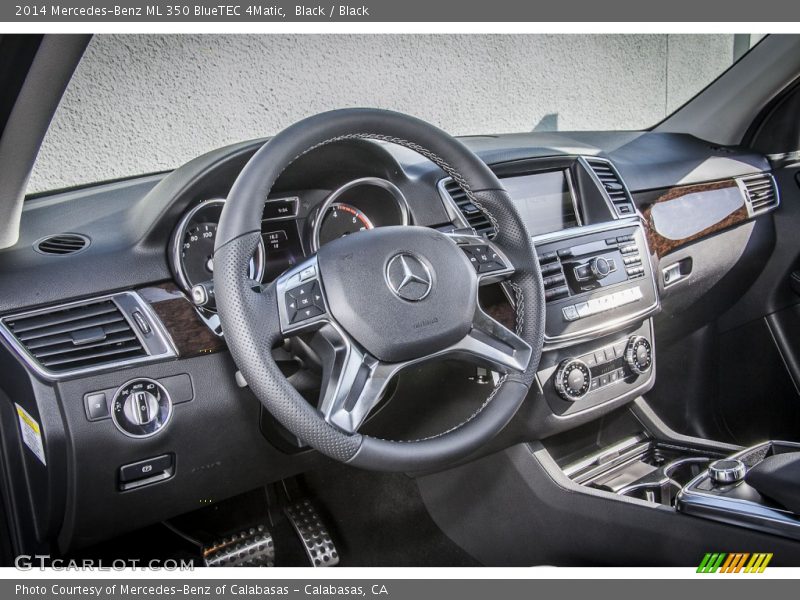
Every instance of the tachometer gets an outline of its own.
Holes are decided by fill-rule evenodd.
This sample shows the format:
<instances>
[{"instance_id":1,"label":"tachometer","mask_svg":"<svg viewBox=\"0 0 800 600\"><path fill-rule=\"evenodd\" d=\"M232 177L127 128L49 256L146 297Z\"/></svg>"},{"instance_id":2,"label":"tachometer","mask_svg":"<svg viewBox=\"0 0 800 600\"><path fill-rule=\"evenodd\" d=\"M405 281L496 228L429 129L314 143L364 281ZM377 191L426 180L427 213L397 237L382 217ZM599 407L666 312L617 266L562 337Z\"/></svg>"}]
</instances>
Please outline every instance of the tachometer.
<instances>
[{"instance_id":1,"label":"tachometer","mask_svg":"<svg viewBox=\"0 0 800 600\"><path fill-rule=\"evenodd\" d=\"M325 215L321 217L321 224L319 230L319 244L322 245L328 242L351 234L360 231L372 229L375 227L370 219L360 210L346 203L333 203L328 208Z\"/></svg>"},{"instance_id":2,"label":"tachometer","mask_svg":"<svg viewBox=\"0 0 800 600\"><path fill-rule=\"evenodd\" d=\"M332 191L319 207L313 222L310 239L311 250L315 252L323 245L335 239L361 231L389 225L408 225L410 220L408 204L402 192L396 185L385 179L374 177L367 177L350 181Z\"/></svg>"}]
</instances>

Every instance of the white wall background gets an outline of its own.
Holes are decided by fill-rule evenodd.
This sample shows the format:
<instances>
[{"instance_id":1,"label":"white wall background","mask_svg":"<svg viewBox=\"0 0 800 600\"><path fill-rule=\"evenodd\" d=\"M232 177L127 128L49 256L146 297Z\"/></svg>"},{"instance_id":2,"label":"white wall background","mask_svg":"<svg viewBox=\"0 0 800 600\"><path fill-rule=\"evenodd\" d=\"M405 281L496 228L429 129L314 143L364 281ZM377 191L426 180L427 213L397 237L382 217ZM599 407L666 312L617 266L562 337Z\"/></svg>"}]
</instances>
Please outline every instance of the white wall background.
<instances>
[{"instance_id":1,"label":"white wall background","mask_svg":"<svg viewBox=\"0 0 800 600\"><path fill-rule=\"evenodd\" d=\"M377 35L147 36L97 36L92 40L55 117L30 180L29 193L171 168L227 143L269 135L305 116L338 107L373 106L411 113L456 134L520 132L533 130L636 129L654 124L691 97L733 62L734 35Z\"/></svg>"}]
</instances>

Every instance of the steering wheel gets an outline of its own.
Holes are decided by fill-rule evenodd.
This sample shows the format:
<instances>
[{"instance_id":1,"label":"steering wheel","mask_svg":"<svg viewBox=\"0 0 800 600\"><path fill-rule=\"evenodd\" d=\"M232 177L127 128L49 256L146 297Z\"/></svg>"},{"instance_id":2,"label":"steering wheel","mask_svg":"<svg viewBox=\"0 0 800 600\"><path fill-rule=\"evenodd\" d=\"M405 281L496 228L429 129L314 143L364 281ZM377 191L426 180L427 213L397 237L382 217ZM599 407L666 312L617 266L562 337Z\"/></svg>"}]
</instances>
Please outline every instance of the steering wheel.
<instances>
[{"instance_id":1,"label":"steering wheel","mask_svg":"<svg viewBox=\"0 0 800 600\"><path fill-rule=\"evenodd\" d=\"M223 210L216 237L214 282L218 312L230 353L255 395L278 421L300 439L327 456L360 468L388 471L415 471L439 468L472 453L497 435L516 413L534 379L543 344L545 302L539 264L527 230L503 186L487 165L457 139L428 123L400 113L373 109L345 109L320 114L296 123L272 138L252 156L235 181ZM491 241L468 232L449 235L424 226L383 227L334 240L269 284L255 288L248 276L248 263L259 242L263 205L278 177L294 160L323 145L350 139L371 139L405 146L435 163L462 188L471 203L486 214L497 234ZM394 375L406 367L442 357L464 358L502 374L481 408L463 423L436 436L413 441L388 441L357 432ZM304 333L322 361L322 385L318 407L312 405L296 391L274 362L271 350L284 339ZM516 326L514 333L483 312L478 303L478 286L497 281L506 281L514 295Z\"/></svg>"}]
</instances>

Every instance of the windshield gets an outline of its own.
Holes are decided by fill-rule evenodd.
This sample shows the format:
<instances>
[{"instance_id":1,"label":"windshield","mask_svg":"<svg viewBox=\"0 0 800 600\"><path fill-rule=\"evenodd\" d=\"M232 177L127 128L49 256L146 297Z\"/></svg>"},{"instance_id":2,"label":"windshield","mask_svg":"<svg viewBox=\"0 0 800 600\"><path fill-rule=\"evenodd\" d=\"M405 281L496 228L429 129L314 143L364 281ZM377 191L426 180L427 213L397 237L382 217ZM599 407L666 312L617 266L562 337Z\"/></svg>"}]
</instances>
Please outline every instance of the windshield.
<instances>
[{"instance_id":1,"label":"windshield","mask_svg":"<svg viewBox=\"0 0 800 600\"><path fill-rule=\"evenodd\" d=\"M603 130L633 130L646 128L663 119L717 77L758 41L752 35L266 35L200 36L102 35L93 37L55 115L30 178L28 194L172 169L205 152L230 143L271 135L307 115L336 108L366 106L391 109L415 115L457 135L536 131Z\"/></svg>"}]
</instances>

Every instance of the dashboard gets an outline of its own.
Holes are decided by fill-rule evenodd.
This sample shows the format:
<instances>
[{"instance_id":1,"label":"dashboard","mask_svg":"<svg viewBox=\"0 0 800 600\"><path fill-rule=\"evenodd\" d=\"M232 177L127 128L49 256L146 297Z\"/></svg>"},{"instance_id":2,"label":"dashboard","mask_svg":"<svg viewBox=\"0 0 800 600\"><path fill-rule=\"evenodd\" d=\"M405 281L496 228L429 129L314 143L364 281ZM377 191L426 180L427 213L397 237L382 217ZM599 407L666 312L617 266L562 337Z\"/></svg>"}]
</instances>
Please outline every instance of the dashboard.
<instances>
[{"instance_id":1,"label":"dashboard","mask_svg":"<svg viewBox=\"0 0 800 600\"><path fill-rule=\"evenodd\" d=\"M27 200L18 244L0 252L0 289L15 291L0 295L0 360L4 376L0 421L11 437L18 435L16 406L39 423L44 434L44 459L16 450L18 485L35 487L11 491L17 496L37 499L27 507L39 534L58 538L62 550L84 546L109 536L192 510L200 498L222 499L322 464L322 458L282 431L238 378L215 313L213 286L213 247L224 200L239 171L264 141L256 140L214 150L173 171ZM768 214L780 202L766 157L741 149L720 149L692 137L675 134L591 133L527 134L462 138L501 178L529 229L539 257L546 302L545 349L534 388L515 419L514 435L536 440L592 420L652 388L656 374L655 320L660 313L703 312L698 301L741 261L753 259L753 239L774 236ZM393 225L420 225L456 234L466 228L491 238L496 234L490 221L439 168L417 155L380 142L347 141L309 152L284 172L266 203L260 224L261 241L248 266L254 286L271 281L336 237L369 235L372 229ZM513 329L513 294L499 283L482 289L481 304L492 317ZM149 476L131 475L131 466L156 462L158 470ZM154 417L145 423L130 410L128 398L140 398L142 411ZM71 234L67 254L48 253ZM298 365L281 358L280 367L294 374ZM744 291L757 273L736 278Z\"/></svg>"}]
</instances>

